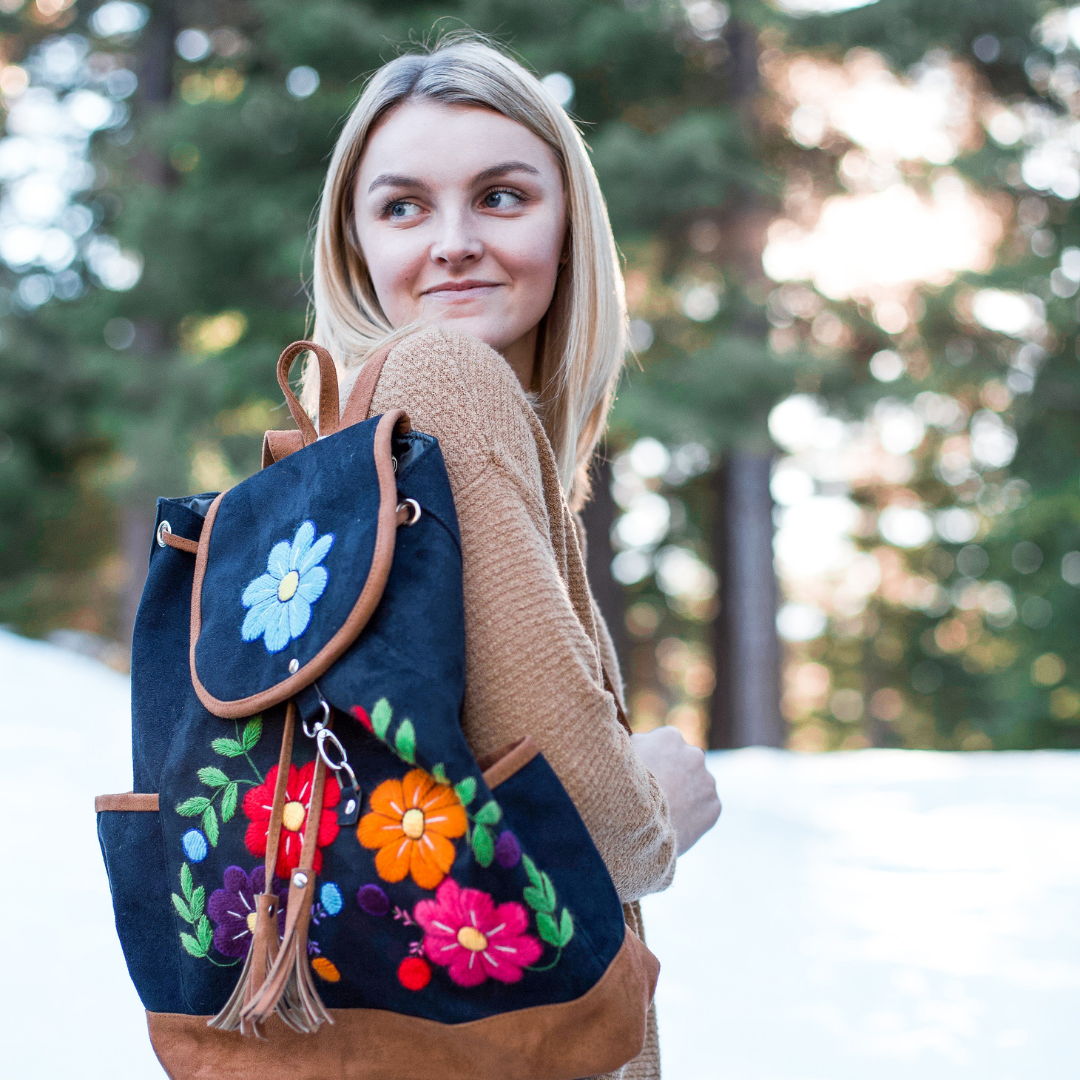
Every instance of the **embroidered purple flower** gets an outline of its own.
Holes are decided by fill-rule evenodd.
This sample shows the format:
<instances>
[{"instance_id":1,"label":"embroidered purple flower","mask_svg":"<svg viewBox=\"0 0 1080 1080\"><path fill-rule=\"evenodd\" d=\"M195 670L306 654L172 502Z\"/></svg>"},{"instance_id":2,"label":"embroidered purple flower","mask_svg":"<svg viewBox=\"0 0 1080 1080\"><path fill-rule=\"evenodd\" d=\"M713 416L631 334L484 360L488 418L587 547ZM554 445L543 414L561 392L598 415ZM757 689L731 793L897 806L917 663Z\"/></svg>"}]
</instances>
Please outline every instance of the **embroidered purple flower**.
<instances>
[{"instance_id":1,"label":"embroidered purple flower","mask_svg":"<svg viewBox=\"0 0 1080 1080\"><path fill-rule=\"evenodd\" d=\"M499 835L495 843L494 856L499 865L505 869L510 869L517 865L521 858L521 849L518 841L511 831L506 830Z\"/></svg>"},{"instance_id":2,"label":"embroidered purple flower","mask_svg":"<svg viewBox=\"0 0 1080 1080\"><path fill-rule=\"evenodd\" d=\"M314 523L308 519L300 525L292 541L283 540L274 545L268 557L266 572L249 583L242 594L241 603L249 609L242 626L241 635L244 641L253 641L263 636L267 652L278 653L307 630L311 617L311 605L322 596L328 581L328 573L325 567L318 565L326 556L334 541L334 535L328 532L315 541L316 529Z\"/></svg>"},{"instance_id":3,"label":"embroidered purple flower","mask_svg":"<svg viewBox=\"0 0 1080 1080\"><path fill-rule=\"evenodd\" d=\"M229 866L224 873L223 888L215 890L208 899L207 912L216 925L213 935L213 943L218 952L226 956L242 958L246 957L253 935L256 918L255 897L264 891L265 868L261 865L248 874L239 866ZM279 935L283 933L288 886L275 878L273 891L279 896Z\"/></svg>"},{"instance_id":4,"label":"embroidered purple flower","mask_svg":"<svg viewBox=\"0 0 1080 1080\"><path fill-rule=\"evenodd\" d=\"M361 909L371 916L384 916L388 913L390 906L388 897L382 888L374 884L365 884L358 890L357 901Z\"/></svg>"}]
</instances>

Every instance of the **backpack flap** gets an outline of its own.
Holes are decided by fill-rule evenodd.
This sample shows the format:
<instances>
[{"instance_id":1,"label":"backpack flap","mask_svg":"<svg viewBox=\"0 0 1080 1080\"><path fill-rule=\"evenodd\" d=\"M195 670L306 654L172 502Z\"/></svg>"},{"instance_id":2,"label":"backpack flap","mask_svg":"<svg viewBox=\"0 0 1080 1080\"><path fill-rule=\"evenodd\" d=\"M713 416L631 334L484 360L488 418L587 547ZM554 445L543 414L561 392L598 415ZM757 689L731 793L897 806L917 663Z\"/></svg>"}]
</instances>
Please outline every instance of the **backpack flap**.
<instances>
[{"instance_id":1,"label":"backpack flap","mask_svg":"<svg viewBox=\"0 0 1080 1080\"><path fill-rule=\"evenodd\" d=\"M199 542L191 600L190 664L192 683L204 707L223 719L249 716L296 695L324 673L357 638L380 601L393 558L398 514L392 443L396 433L410 430L406 413L397 410L323 437L217 497L208 512Z\"/></svg>"}]
</instances>

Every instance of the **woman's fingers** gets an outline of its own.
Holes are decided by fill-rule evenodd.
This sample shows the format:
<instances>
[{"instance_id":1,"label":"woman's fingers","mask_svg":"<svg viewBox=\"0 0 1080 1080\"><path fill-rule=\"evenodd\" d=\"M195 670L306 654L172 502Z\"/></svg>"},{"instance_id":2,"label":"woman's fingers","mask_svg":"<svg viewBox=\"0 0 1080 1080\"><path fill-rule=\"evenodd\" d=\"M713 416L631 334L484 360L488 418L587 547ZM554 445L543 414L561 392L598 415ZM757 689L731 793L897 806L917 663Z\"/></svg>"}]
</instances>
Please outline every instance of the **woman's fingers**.
<instances>
[{"instance_id":1,"label":"woman's fingers","mask_svg":"<svg viewBox=\"0 0 1080 1080\"><path fill-rule=\"evenodd\" d=\"M676 832L680 856L715 824L721 813L721 805L714 779L705 764L705 756L702 750L687 743L675 727L665 726L646 733L632 736L635 748L667 797L671 820Z\"/></svg>"}]
</instances>

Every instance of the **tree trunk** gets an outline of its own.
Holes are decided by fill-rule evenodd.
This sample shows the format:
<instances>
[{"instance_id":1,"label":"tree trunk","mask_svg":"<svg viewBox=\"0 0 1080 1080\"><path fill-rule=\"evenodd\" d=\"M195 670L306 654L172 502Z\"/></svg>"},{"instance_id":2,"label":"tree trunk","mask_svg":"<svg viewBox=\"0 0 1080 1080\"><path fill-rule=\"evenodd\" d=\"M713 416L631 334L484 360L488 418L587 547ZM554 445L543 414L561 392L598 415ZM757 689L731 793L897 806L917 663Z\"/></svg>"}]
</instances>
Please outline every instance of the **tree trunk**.
<instances>
[{"instance_id":1,"label":"tree trunk","mask_svg":"<svg viewBox=\"0 0 1080 1080\"><path fill-rule=\"evenodd\" d=\"M709 747L717 750L755 745L777 747L784 743L780 709L780 649L776 630L777 586L773 562L773 506L769 490L771 457L731 450L715 475L714 563L720 576L720 611L715 624L714 640L717 683L712 702Z\"/></svg>"},{"instance_id":2,"label":"tree trunk","mask_svg":"<svg viewBox=\"0 0 1080 1080\"><path fill-rule=\"evenodd\" d=\"M591 469L593 482L592 497L581 514L587 538L586 553L586 571L593 594L610 631L625 682L628 675L629 650L625 625L625 597L623 588L612 576L611 565L614 554L611 542L611 529L619 512L611 493L611 463L600 452L595 458Z\"/></svg>"}]
</instances>

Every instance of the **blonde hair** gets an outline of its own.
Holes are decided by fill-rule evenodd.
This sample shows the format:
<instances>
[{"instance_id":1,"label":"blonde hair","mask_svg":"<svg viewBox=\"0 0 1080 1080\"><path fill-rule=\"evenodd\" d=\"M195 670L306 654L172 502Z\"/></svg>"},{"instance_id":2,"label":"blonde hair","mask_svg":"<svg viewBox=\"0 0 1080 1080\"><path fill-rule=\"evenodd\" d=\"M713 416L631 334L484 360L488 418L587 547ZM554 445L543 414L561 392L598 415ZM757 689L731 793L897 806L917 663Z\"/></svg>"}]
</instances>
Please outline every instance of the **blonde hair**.
<instances>
[{"instance_id":1,"label":"blonde hair","mask_svg":"<svg viewBox=\"0 0 1080 1080\"><path fill-rule=\"evenodd\" d=\"M575 124L531 72L475 34L446 37L432 48L400 55L377 70L367 83L336 144L321 199L316 233L313 282L314 340L328 349L348 377L376 347L416 328L391 326L379 304L358 242L354 218L357 173L368 135L382 116L407 101L425 100L490 109L523 125L552 148L562 170L567 207L569 250L538 338L537 410L555 454L564 491L572 506L579 507L588 495L587 466L602 433L625 353L626 320L623 282L606 208L585 144ZM303 398L310 411L318 369L308 366L303 375Z\"/></svg>"}]
</instances>

